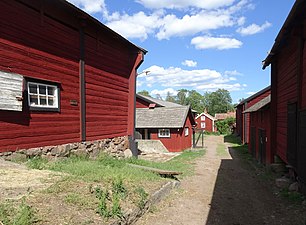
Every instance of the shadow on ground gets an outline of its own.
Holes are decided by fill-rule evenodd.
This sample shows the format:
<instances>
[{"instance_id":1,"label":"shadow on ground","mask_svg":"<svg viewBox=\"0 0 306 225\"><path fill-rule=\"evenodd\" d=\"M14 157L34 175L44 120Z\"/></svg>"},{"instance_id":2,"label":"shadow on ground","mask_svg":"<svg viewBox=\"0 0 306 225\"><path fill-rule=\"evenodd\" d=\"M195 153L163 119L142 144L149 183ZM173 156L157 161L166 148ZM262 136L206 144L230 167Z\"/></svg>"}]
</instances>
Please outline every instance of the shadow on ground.
<instances>
[{"instance_id":1,"label":"shadow on ground","mask_svg":"<svg viewBox=\"0 0 306 225\"><path fill-rule=\"evenodd\" d=\"M271 182L262 178L258 171L247 162L249 157L246 149L240 146L236 147L230 147L229 150L232 159L223 159L219 169L213 194L210 211L205 225L291 225L305 225L306 212L304 205L303 207L291 204L273 193L274 187L271 186ZM225 141L233 143L231 139Z\"/></svg>"}]
</instances>

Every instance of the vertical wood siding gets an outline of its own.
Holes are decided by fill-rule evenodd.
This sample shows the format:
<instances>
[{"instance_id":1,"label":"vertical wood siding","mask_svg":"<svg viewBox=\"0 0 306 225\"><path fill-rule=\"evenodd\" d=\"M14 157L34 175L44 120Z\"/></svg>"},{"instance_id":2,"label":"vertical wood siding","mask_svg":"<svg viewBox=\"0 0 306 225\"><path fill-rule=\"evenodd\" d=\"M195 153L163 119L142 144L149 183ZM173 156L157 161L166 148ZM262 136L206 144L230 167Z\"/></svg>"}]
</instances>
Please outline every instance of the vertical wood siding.
<instances>
[{"instance_id":1,"label":"vertical wood siding","mask_svg":"<svg viewBox=\"0 0 306 225\"><path fill-rule=\"evenodd\" d=\"M209 118L205 116L205 121L201 121L201 116L198 116L200 117L196 119L197 124L196 128L199 129L204 130L209 132L213 132L213 121ZM205 128L201 128L201 123L204 122L205 122Z\"/></svg>"},{"instance_id":2,"label":"vertical wood siding","mask_svg":"<svg viewBox=\"0 0 306 225\"><path fill-rule=\"evenodd\" d=\"M286 153L287 149L287 107L288 103L292 103L297 102L298 91L297 76L297 43L294 38L288 41L290 44L285 47L278 56L277 71L277 84L276 108L277 113L276 117L276 154L282 158L286 163L287 161Z\"/></svg>"}]
</instances>

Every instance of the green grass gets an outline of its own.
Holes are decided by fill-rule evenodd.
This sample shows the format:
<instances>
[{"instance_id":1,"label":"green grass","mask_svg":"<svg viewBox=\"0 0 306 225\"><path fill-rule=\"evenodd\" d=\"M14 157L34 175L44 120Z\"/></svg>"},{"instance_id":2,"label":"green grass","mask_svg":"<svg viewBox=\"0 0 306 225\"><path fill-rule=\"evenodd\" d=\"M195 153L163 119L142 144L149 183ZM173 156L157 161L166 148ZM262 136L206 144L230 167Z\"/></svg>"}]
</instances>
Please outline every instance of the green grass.
<instances>
[{"instance_id":1,"label":"green grass","mask_svg":"<svg viewBox=\"0 0 306 225\"><path fill-rule=\"evenodd\" d=\"M17 206L15 206L10 202L0 203L0 220L2 224L9 225L29 225L33 224L38 221L37 220L34 210L28 205L26 204L24 200Z\"/></svg>"},{"instance_id":2,"label":"green grass","mask_svg":"<svg viewBox=\"0 0 306 225\"><path fill-rule=\"evenodd\" d=\"M49 162L38 157L29 160L27 164L30 168L39 169L46 169L65 173L62 179L52 185L43 192L46 194L62 196L65 203L89 209L94 209L104 218L122 218L123 214L122 206L128 202L132 202L137 208L143 208L147 201L149 194L148 190L153 190L152 187L162 184L165 180L171 178L164 178L152 172L130 166L129 164L134 164L161 169L178 171L184 173L179 178L193 174L194 169L193 160L203 155L205 150L186 151L169 161L163 163L159 163L132 158L130 159L117 159L106 154L102 154L95 160L84 157L78 157L74 156L69 158Z\"/></svg>"},{"instance_id":3,"label":"green grass","mask_svg":"<svg viewBox=\"0 0 306 225\"><path fill-rule=\"evenodd\" d=\"M229 135L224 136L224 141L225 143L229 143L233 146L239 146L241 145L241 141L240 140L236 135L231 134Z\"/></svg>"},{"instance_id":4,"label":"green grass","mask_svg":"<svg viewBox=\"0 0 306 225\"><path fill-rule=\"evenodd\" d=\"M217 149L217 155L220 156L226 156L227 155L226 146L223 144L218 144Z\"/></svg>"},{"instance_id":5,"label":"green grass","mask_svg":"<svg viewBox=\"0 0 306 225\"><path fill-rule=\"evenodd\" d=\"M287 189L284 189L280 191L280 195L284 198L289 200L292 203L298 204L302 203L305 199L305 196L303 194L296 192L291 192Z\"/></svg>"}]
</instances>

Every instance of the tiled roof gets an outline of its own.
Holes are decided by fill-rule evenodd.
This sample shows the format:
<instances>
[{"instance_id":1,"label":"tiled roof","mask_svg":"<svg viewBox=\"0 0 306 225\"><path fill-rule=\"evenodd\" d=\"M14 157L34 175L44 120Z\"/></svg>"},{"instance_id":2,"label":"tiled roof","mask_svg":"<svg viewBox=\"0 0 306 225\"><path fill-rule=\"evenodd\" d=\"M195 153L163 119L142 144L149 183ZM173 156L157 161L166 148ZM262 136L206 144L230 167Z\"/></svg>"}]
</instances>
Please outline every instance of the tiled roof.
<instances>
[{"instance_id":1,"label":"tiled roof","mask_svg":"<svg viewBox=\"0 0 306 225\"><path fill-rule=\"evenodd\" d=\"M271 95L268 95L268 96L258 102L244 111L243 113L248 113L257 111L265 106L270 103L271 99Z\"/></svg>"},{"instance_id":2,"label":"tiled roof","mask_svg":"<svg viewBox=\"0 0 306 225\"><path fill-rule=\"evenodd\" d=\"M235 119L236 115L236 112L229 112L227 113L216 113L215 115L215 119L218 120L223 120L230 117L234 117Z\"/></svg>"},{"instance_id":3,"label":"tiled roof","mask_svg":"<svg viewBox=\"0 0 306 225\"><path fill-rule=\"evenodd\" d=\"M178 107L159 107L152 109L144 108L140 108L136 109L136 128L182 128L184 125L189 112L190 108L189 106L182 106Z\"/></svg>"}]
</instances>

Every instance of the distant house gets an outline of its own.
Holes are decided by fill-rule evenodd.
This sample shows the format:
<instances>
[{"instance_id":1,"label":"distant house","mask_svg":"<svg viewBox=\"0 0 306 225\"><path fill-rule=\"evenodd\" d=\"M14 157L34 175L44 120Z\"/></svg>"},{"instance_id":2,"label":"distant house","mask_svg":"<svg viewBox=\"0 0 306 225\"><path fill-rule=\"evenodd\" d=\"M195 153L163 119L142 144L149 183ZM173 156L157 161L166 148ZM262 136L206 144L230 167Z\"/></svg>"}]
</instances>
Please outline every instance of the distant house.
<instances>
[{"instance_id":1,"label":"distant house","mask_svg":"<svg viewBox=\"0 0 306 225\"><path fill-rule=\"evenodd\" d=\"M193 129L195 125L195 122L190 106L182 106L178 104L164 101L144 96L137 95L136 99L138 108L136 110L136 131L141 135L141 139L148 140L160 140L165 147L171 152L176 152L191 148L192 142Z\"/></svg>"},{"instance_id":2,"label":"distant house","mask_svg":"<svg viewBox=\"0 0 306 225\"><path fill-rule=\"evenodd\" d=\"M89 146L101 147L104 139L111 140L119 137L125 140L134 136L135 88L136 70L143 62L146 51L133 44L97 20L68 2L61 0L46 0L42 1L26 0L2 0L0 4L1 9L0 20L0 112L0 152L12 152L34 148L31 153L56 155L61 151L67 156L70 150L77 151L79 147L83 150ZM122 146L128 147L130 143L126 143Z\"/></svg>"},{"instance_id":3,"label":"distant house","mask_svg":"<svg viewBox=\"0 0 306 225\"><path fill-rule=\"evenodd\" d=\"M244 100L239 103L236 107L236 133L240 138L242 143L244 144L249 143L249 139L250 135L249 133L250 129L250 116L248 113L244 114L243 112L269 95L270 95L271 91L271 90L270 86L269 86L256 93Z\"/></svg>"},{"instance_id":4,"label":"distant house","mask_svg":"<svg viewBox=\"0 0 306 225\"><path fill-rule=\"evenodd\" d=\"M228 118L235 118L236 116L236 112L228 112L226 113L216 113L215 116L215 120L224 120Z\"/></svg>"},{"instance_id":5,"label":"distant house","mask_svg":"<svg viewBox=\"0 0 306 225\"><path fill-rule=\"evenodd\" d=\"M216 131L215 126L215 121L216 119L212 116L206 112L204 112L196 116L195 120L196 122L196 128L202 130L210 132L214 132Z\"/></svg>"},{"instance_id":6,"label":"distant house","mask_svg":"<svg viewBox=\"0 0 306 225\"><path fill-rule=\"evenodd\" d=\"M242 113L249 114L250 125L249 140L250 140L248 145L249 151L253 156L254 158L258 159L259 162L263 164L271 164L273 161L273 155L271 151L271 125L270 105L271 95L267 96L247 109Z\"/></svg>"},{"instance_id":7,"label":"distant house","mask_svg":"<svg viewBox=\"0 0 306 225\"><path fill-rule=\"evenodd\" d=\"M274 154L287 163L297 175L301 186L306 194L306 45L305 41L306 33L306 1L302 0L296 0L286 20L276 38L273 46L269 54L263 62L263 69L271 64L271 143L271 148Z\"/></svg>"}]
</instances>

